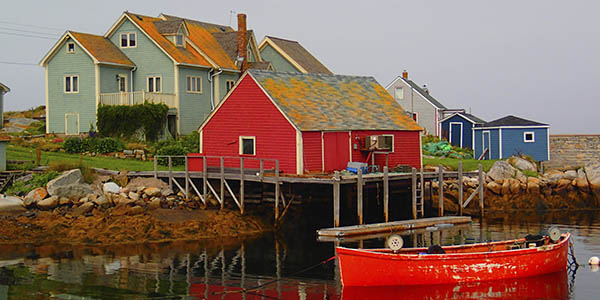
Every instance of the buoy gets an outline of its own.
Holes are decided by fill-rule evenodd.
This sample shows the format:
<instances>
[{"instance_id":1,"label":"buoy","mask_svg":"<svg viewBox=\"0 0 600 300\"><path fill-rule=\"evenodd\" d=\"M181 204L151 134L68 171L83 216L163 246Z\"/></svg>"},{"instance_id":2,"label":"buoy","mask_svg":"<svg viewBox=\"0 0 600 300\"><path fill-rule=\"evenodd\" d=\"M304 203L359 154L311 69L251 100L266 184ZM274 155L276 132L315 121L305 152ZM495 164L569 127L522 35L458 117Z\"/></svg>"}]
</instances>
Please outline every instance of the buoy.
<instances>
[{"instance_id":1,"label":"buoy","mask_svg":"<svg viewBox=\"0 0 600 300\"><path fill-rule=\"evenodd\" d=\"M596 257L598 256L594 256L592 257L588 260L588 264L593 265L600 265L600 258Z\"/></svg>"},{"instance_id":2,"label":"buoy","mask_svg":"<svg viewBox=\"0 0 600 300\"><path fill-rule=\"evenodd\" d=\"M391 234L387 239L386 243L387 247L393 251L397 251L401 249L403 246L403 240L401 236L396 234Z\"/></svg>"}]
</instances>

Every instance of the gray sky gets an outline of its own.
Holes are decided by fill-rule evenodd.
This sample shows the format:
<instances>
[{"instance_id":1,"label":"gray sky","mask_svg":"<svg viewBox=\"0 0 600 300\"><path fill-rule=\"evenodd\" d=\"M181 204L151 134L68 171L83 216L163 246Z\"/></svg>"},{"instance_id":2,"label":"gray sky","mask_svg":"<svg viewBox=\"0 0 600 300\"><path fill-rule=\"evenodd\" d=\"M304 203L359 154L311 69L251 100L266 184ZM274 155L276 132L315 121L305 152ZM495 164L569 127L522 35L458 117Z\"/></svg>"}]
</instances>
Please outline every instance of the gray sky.
<instances>
[{"instance_id":1,"label":"gray sky","mask_svg":"<svg viewBox=\"0 0 600 300\"><path fill-rule=\"evenodd\" d=\"M5 110L19 110L45 104L43 68L35 65L12 65L4 62L37 64L66 29L103 35L125 10L153 16L164 13L220 24L229 24L232 11L248 14L248 27L254 30L259 43L265 34L298 40L336 74L373 75L384 87L405 69L409 71L409 77L420 85L427 84L432 95L449 108L467 108L474 114L489 121L510 114L550 124L552 133L600 133L600 122L593 121L598 115L600 96L600 61L598 57L600 50L600 1L511 0L435 1L259 1L180 1L176 0L112 1L33 1L22 0L3 3L0 21L0 80L13 90L5 96ZM237 27L234 15L230 26ZM50 39L36 38L22 35L42 36Z\"/></svg>"}]
</instances>

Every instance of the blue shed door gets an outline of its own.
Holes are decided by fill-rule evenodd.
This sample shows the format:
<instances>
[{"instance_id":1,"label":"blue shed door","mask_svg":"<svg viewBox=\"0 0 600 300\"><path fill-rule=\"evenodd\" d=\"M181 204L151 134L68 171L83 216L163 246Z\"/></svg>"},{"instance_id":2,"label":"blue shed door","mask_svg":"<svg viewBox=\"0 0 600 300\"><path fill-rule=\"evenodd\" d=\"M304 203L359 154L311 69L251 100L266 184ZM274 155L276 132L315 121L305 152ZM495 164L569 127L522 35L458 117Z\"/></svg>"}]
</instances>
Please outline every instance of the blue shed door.
<instances>
[{"instance_id":1,"label":"blue shed door","mask_svg":"<svg viewBox=\"0 0 600 300\"><path fill-rule=\"evenodd\" d=\"M483 159L488 160L489 160L491 156L490 155L491 148L490 147L490 132L488 131L486 131L482 133L482 147Z\"/></svg>"},{"instance_id":2,"label":"blue shed door","mask_svg":"<svg viewBox=\"0 0 600 300\"><path fill-rule=\"evenodd\" d=\"M449 142L454 146L462 147L462 123L455 123L453 122L449 124L450 126Z\"/></svg>"}]
</instances>

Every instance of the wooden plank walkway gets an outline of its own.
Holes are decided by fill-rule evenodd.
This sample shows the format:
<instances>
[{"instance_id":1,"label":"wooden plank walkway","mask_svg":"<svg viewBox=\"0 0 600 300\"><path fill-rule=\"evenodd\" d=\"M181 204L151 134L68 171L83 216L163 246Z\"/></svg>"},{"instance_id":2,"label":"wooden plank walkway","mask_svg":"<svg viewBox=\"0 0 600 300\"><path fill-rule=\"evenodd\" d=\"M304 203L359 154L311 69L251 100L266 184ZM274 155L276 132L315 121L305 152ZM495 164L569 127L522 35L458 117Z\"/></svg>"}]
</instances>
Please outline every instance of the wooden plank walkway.
<instances>
[{"instance_id":1,"label":"wooden plank walkway","mask_svg":"<svg viewBox=\"0 0 600 300\"><path fill-rule=\"evenodd\" d=\"M316 241L323 242L359 242L372 239L383 238L387 238L390 234L390 232L381 232L377 233L362 235L356 235L336 237L332 236L318 236ZM442 228L435 227L433 228L429 227L410 229L399 231L393 232L403 236L407 236L415 234L433 233L435 232L439 234L441 231L448 230L466 230L470 228L471 224L469 223L463 223L461 224L454 224L450 227L440 227Z\"/></svg>"},{"instance_id":2,"label":"wooden plank walkway","mask_svg":"<svg viewBox=\"0 0 600 300\"><path fill-rule=\"evenodd\" d=\"M438 217L408 220L362 225L358 225L342 227L328 228L317 230L317 234L320 236L339 237L362 235L372 234L386 232L392 232L415 229L418 228L424 228L441 224L456 224L471 223L471 217L467 216L445 216L443 217Z\"/></svg>"}]
</instances>

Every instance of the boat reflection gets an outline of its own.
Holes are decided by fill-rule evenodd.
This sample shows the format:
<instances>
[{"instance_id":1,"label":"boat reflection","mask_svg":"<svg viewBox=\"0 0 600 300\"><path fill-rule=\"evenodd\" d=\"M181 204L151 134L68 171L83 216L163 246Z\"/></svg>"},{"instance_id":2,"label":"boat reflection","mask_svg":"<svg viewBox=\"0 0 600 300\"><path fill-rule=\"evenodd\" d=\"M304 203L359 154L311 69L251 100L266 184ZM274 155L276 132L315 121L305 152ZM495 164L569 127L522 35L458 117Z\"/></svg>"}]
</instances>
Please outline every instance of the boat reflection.
<instances>
[{"instance_id":1,"label":"boat reflection","mask_svg":"<svg viewBox=\"0 0 600 300\"><path fill-rule=\"evenodd\" d=\"M568 276L567 269L565 271L534 277L505 280L476 282L454 285L401 286L393 287L344 287L342 291L342 299L347 300L362 299L360 300L371 299L383 300L390 299L426 299L430 300L441 299L569 299Z\"/></svg>"}]
</instances>

